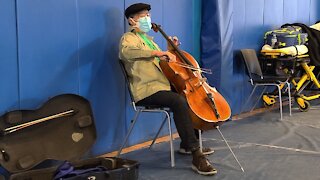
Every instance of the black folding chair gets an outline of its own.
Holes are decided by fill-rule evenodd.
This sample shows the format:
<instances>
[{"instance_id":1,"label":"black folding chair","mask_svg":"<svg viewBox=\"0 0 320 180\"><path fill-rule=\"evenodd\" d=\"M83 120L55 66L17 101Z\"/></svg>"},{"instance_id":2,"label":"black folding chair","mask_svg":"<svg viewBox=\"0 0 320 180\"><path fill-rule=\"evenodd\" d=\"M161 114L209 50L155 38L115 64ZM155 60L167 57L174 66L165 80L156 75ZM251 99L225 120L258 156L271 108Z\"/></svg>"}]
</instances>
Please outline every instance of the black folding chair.
<instances>
[{"instance_id":1,"label":"black folding chair","mask_svg":"<svg viewBox=\"0 0 320 180\"><path fill-rule=\"evenodd\" d=\"M289 75L281 76L267 76L263 75L256 52L254 49L241 49L242 58L244 61L246 66L248 77L249 75L250 82L253 87L253 89L251 93L242 107L240 113L241 113L243 108L246 107L247 104L258 86L264 86L264 88L262 92L259 97L260 100L267 86L276 86L278 90L278 94L280 107L280 118L282 121L282 97L281 86L285 87L285 85L287 86L287 90L289 99L289 107L290 117L291 115L291 100L290 87L290 83L289 81L290 77ZM252 108L251 110L252 110L256 107L257 101Z\"/></svg>"},{"instance_id":2,"label":"black folding chair","mask_svg":"<svg viewBox=\"0 0 320 180\"><path fill-rule=\"evenodd\" d=\"M137 106L135 101L134 101L132 93L130 87L130 83L128 79L128 76L123 63L120 59L119 61L120 65L123 73L126 80L126 85L127 85L131 100L131 104L135 113L135 114L131 122L131 123L130 127L122 144L117 154L117 157L119 157L123 149L126 145L129 137L137 121L140 114L143 113L162 113L166 116L165 117L160 127L151 144L150 147L151 148L155 142L159 135L166 121L168 123L168 127L170 138L170 151L171 163L171 167L175 166L174 152L173 143L173 137L172 133L171 122L170 109L166 107L152 106Z\"/></svg>"}]
</instances>

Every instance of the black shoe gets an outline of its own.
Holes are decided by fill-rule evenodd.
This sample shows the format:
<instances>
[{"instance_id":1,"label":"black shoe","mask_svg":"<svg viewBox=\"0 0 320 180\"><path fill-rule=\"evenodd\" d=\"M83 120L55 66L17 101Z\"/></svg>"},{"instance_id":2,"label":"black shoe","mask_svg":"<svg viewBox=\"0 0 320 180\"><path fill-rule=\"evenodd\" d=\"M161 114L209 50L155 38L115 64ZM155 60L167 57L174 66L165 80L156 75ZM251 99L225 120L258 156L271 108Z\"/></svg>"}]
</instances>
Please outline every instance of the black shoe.
<instances>
[{"instance_id":1,"label":"black shoe","mask_svg":"<svg viewBox=\"0 0 320 180\"><path fill-rule=\"evenodd\" d=\"M203 147L202 149L202 153L205 155L209 155L215 152L214 151L214 150L210 148L206 147ZM192 154L190 150L183 148L180 147L179 151L178 149L178 153L185 155L189 155Z\"/></svg>"},{"instance_id":2,"label":"black shoe","mask_svg":"<svg viewBox=\"0 0 320 180\"><path fill-rule=\"evenodd\" d=\"M200 155L202 156L197 156L193 158L192 165L192 169L198 173L198 174L205 175L214 175L218 172L217 171L210 163L206 158L204 155Z\"/></svg>"}]
</instances>

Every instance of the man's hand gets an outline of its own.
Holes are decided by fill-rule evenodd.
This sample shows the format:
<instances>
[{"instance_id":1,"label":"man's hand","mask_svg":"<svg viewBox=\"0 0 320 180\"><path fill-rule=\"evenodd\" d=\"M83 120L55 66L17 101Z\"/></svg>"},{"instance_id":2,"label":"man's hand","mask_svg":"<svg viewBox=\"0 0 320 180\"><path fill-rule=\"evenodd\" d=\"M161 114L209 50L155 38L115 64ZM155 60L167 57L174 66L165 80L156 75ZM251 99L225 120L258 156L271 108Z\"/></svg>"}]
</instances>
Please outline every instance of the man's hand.
<instances>
[{"instance_id":1,"label":"man's hand","mask_svg":"<svg viewBox=\"0 0 320 180\"><path fill-rule=\"evenodd\" d=\"M161 59L159 60L165 60L171 62L175 62L176 60L176 56L170 52L168 51L154 51L153 50L152 55L157 57Z\"/></svg>"},{"instance_id":2,"label":"man's hand","mask_svg":"<svg viewBox=\"0 0 320 180\"><path fill-rule=\"evenodd\" d=\"M182 43L180 43L178 38L175 36L173 37L169 36L169 39L177 46L178 46ZM167 49L170 51L174 50L174 49L168 41L167 43Z\"/></svg>"}]
</instances>

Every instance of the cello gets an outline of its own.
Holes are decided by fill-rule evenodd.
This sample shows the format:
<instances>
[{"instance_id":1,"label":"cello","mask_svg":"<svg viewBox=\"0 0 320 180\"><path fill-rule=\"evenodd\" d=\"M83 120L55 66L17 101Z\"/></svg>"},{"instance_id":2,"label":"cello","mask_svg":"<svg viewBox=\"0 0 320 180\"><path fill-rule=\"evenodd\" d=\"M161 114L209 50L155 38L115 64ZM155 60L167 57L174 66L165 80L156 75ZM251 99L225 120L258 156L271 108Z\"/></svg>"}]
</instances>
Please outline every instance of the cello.
<instances>
[{"instance_id":1,"label":"cello","mask_svg":"<svg viewBox=\"0 0 320 180\"><path fill-rule=\"evenodd\" d=\"M164 61L160 61L160 66L162 71L167 78L171 84L179 94L184 96L186 99L190 108L189 107L189 111L192 121L194 129L204 130L217 129L238 164L243 172L245 171L223 135L219 128L219 124L229 119L231 115L231 109L228 103L220 93L215 89L217 88L212 87L206 82L206 78L202 76L202 72L207 72L200 68L196 60L188 53L179 49L160 27L160 26L152 22L152 29L156 32L160 32L173 48L174 49L169 51L175 55L176 55L176 62Z\"/></svg>"},{"instance_id":2,"label":"cello","mask_svg":"<svg viewBox=\"0 0 320 180\"><path fill-rule=\"evenodd\" d=\"M231 114L231 109L228 103L220 93L215 89L217 88L212 87L206 82L206 78L202 76L203 70L199 66L196 60L188 53L179 49L160 27L160 26L152 22L152 29L156 32L160 32L167 41L172 47L174 49L169 51L175 55L176 55L176 62L164 61L160 61L160 66L162 71L177 92L185 97L190 107L189 112L191 116L194 129L207 130L215 128L220 123L226 121L230 118Z\"/></svg>"}]
</instances>

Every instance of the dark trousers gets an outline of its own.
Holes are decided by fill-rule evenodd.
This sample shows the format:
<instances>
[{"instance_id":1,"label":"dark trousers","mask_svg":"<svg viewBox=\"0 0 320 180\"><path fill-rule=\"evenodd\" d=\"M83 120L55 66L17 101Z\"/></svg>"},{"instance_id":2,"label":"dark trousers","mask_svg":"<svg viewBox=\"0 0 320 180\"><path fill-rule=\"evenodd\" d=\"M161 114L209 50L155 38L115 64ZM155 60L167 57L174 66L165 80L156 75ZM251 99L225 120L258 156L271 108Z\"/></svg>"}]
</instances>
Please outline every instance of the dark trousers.
<instances>
[{"instance_id":1,"label":"dark trousers","mask_svg":"<svg viewBox=\"0 0 320 180\"><path fill-rule=\"evenodd\" d=\"M190 149L191 151L196 150L199 148L199 143L196 137L195 132L192 125L192 121L189 114L189 107L187 102L185 98L182 96L174 92L170 91L160 91L156 93L137 102L137 105L149 106L154 105L165 107L169 107L173 113L173 116L176 127L179 135L181 139L181 142L180 147L187 149Z\"/></svg>"}]
</instances>

